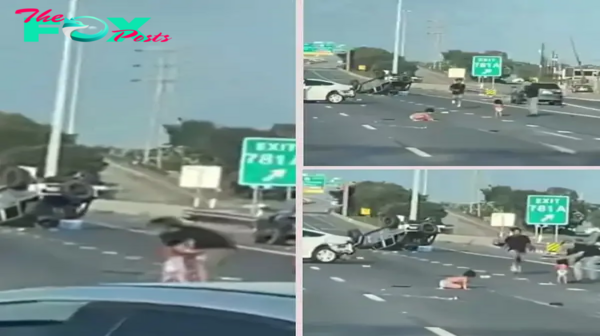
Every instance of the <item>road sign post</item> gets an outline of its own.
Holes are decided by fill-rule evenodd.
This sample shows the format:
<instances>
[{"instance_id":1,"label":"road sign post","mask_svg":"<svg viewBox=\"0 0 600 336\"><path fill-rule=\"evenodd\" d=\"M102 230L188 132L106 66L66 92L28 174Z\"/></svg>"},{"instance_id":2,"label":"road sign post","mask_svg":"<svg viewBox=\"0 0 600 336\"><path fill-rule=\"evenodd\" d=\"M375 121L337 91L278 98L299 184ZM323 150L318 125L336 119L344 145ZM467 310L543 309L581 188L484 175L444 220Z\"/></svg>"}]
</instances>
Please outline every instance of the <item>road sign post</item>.
<instances>
[{"instance_id":1,"label":"road sign post","mask_svg":"<svg viewBox=\"0 0 600 336\"><path fill-rule=\"evenodd\" d=\"M558 241L558 230L560 226L565 226L569 224L570 210L570 196L540 195L529 195L527 199L526 223L530 225L541 226L555 226L555 241Z\"/></svg>"},{"instance_id":2,"label":"road sign post","mask_svg":"<svg viewBox=\"0 0 600 336\"><path fill-rule=\"evenodd\" d=\"M481 56L473 56L472 61L472 65L471 69L472 73L472 77L502 77L502 56L487 56L483 55Z\"/></svg>"},{"instance_id":3,"label":"road sign post","mask_svg":"<svg viewBox=\"0 0 600 336\"><path fill-rule=\"evenodd\" d=\"M322 174L303 174L303 192L308 193L323 193L326 183L326 176Z\"/></svg>"}]
</instances>

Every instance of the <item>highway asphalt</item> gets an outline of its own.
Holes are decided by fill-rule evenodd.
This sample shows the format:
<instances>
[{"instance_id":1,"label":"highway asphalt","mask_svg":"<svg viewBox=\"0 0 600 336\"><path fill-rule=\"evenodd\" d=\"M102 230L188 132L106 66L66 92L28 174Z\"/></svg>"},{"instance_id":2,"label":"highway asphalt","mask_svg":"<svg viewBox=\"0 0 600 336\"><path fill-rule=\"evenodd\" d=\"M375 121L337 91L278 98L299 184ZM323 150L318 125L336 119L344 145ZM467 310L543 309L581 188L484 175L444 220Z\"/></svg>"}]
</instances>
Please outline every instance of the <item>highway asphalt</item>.
<instances>
[{"instance_id":1,"label":"highway asphalt","mask_svg":"<svg viewBox=\"0 0 600 336\"><path fill-rule=\"evenodd\" d=\"M491 101L477 96L469 96L460 109L451 104L449 96L443 92L413 90L409 96L391 97L359 95L357 99L337 105L322 103L306 103L304 113L305 165L310 166L591 166L600 165L600 106L592 107L594 103L578 101L577 106L568 99L566 106L540 106L540 117L529 118L525 106L506 106L504 118L494 118ZM342 71L313 69L305 72L305 77L324 78L346 83L354 77ZM427 107L434 107L436 122L412 122L409 118L410 114L422 111Z\"/></svg>"},{"instance_id":2,"label":"highway asphalt","mask_svg":"<svg viewBox=\"0 0 600 336\"><path fill-rule=\"evenodd\" d=\"M160 264L160 245L155 231L134 227L134 220L126 218L120 221L114 220L104 224L122 228L117 229L105 226L88 225L80 230L53 230L0 228L0 267L3 271L0 277L0 290L38 286L94 284L105 282L124 282L155 281L159 280ZM224 259L222 265L211 265L214 270L212 275L215 281L295 281L294 262L292 252L270 251L257 246L247 246L241 242L246 247ZM238 232L235 238L243 236Z\"/></svg>"},{"instance_id":3,"label":"highway asphalt","mask_svg":"<svg viewBox=\"0 0 600 336\"><path fill-rule=\"evenodd\" d=\"M390 335L405 334L409 335L468 336L517 334L522 335L597 335L600 312L600 283L573 284L564 286L554 284L554 275L552 261L530 256L533 261L524 264L524 273L516 277L509 273L509 260L500 250L469 251L469 247L453 246L457 249L439 249L426 253L359 251L354 257L330 265L305 263L303 269L304 335ZM439 280L449 276L462 274L467 269L474 269L478 275L469 291L437 290Z\"/></svg>"}]
</instances>

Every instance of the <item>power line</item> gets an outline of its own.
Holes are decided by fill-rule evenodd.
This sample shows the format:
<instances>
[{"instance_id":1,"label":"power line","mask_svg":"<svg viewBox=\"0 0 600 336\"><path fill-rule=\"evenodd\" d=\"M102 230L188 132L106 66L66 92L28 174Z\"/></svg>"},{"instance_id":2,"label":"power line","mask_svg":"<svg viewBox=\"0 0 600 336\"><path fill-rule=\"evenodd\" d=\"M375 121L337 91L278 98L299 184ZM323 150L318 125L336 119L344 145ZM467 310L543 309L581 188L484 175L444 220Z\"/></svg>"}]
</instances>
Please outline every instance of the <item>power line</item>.
<instances>
[{"instance_id":1,"label":"power line","mask_svg":"<svg viewBox=\"0 0 600 336\"><path fill-rule=\"evenodd\" d=\"M442 49L442 45L444 33L444 26L440 20L434 19L436 20L428 20L427 31L427 35L433 37L433 45L436 56L434 59L434 68L441 69Z\"/></svg>"},{"instance_id":2,"label":"power line","mask_svg":"<svg viewBox=\"0 0 600 336\"><path fill-rule=\"evenodd\" d=\"M158 55L156 66L156 77L151 79L134 79L133 82L138 82L145 81L152 82L156 85L154 94L152 110L149 123L148 132L145 143L143 155L143 163L148 164L150 160L152 148L156 148L156 163L159 168L162 167L162 145L160 142L160 135L162 131L161 126L165 116L165 99L168 94L172 94L174 90L174 84L177 74L177 69L174 50L166 49L144 50L139 49L135 52L156 52ZM141 67L141 65L137 64L133 67Z\"/></svg>"}]
</instances>

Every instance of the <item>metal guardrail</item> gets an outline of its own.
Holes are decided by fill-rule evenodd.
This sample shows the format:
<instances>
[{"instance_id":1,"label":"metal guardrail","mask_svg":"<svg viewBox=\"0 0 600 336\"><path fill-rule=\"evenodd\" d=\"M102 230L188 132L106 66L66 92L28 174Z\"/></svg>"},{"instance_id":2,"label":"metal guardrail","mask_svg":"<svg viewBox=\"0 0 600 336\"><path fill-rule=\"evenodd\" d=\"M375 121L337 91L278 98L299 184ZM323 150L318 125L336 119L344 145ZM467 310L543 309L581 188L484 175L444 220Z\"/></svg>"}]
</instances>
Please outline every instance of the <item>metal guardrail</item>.
<instances>
[{"instance_id":1,"label":"metal guardrail","mask_svg":"<svg viewBox=\"0 0 600 336\"><path fill-rule=\"evenodd\" d=\"M254 227L256 222L260 217L247 213L237 213L229 211L191 208L183 210L182 218L190 221L197 222L239 224Z\"/></svg>"}]
</instances>

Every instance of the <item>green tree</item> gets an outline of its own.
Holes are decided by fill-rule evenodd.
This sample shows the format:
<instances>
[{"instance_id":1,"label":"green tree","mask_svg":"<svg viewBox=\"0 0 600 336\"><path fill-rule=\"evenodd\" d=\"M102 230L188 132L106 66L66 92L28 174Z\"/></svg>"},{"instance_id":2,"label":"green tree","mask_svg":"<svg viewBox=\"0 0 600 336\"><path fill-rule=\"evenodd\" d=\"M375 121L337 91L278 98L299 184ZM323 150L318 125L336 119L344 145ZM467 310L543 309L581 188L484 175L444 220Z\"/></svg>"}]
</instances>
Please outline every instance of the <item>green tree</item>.
<instances>
[{"instance_id":1,"label":"green tree","mask_svg":"<svg viewBox=\"0 0 600 336\"><path fill-rule=\"evenodd\" d=\"M360 65L365 66L367 71L372 72L376 72L384 70L392 71L393 59L393 55L391 52L378 48L360 47L350 51L350 64L353 70L357 70ZM398 62L398 68L400 73L406 72L413 77L417 69L416 63L409 62L402 57L399 57ZM339 56L342 60L346 61L346 54L340 54Z\"/></svg>"},{"instance_id":2,"label":"green tree","mask_svg":"<svg viewBox=\"0 0 600 336\"><path fill-rule=\"evenodd\" d=\"M349 187L348 212L350 216L359 216L361 208L370 208L372 217L403 215L402 216L408 217L410 210L411 192L412 191L394 183L365 181L354 184ZM419 195L419 206L418 219L421 220L430 217L440 220L444 218L447 214L441 204L428 201L427 195ZM332 191L331 195L336 198L341 205L342 199L342 191Z\"/></svg>"},{"instance_id":3,"label":"green tree","mask_svg":"<svg viewBox=\"0 0 600 336\"><path fill-rule=\"evenodd\" d=\"M491 186L488 188L480 190L484 196L485 203L492 204L495 211L511 212L516 214L517 218L517 222L523 224L520 226L525 226L524 222L526 213L527 196L531 195L564 195L570 197L570 221L568 227L573 228L582 224L592 209L589 204L580 199L576 191L567 188L557 187L548 188L544 191L534 190L528 190L514 189L508 186Z\"/></svg>"},{"instance_id":4,"label":"green tree","mask_svg":"<svg viewBox=\"0 0 600 336\"><path fill-rule=\"evenodd\" d=\"M37 167L40 175L44 169L48 138L50 134L50 127L45 124L41 124L20 114L0 112L0 165L21 165ZM62 139L61 155L59 163L59 175L66 175L74 172L81 171L97 174L105 168L104 155L108 149L101 147L89 147L76 144L75 137L63 134Z\"/></svg>"}]
</instances>

